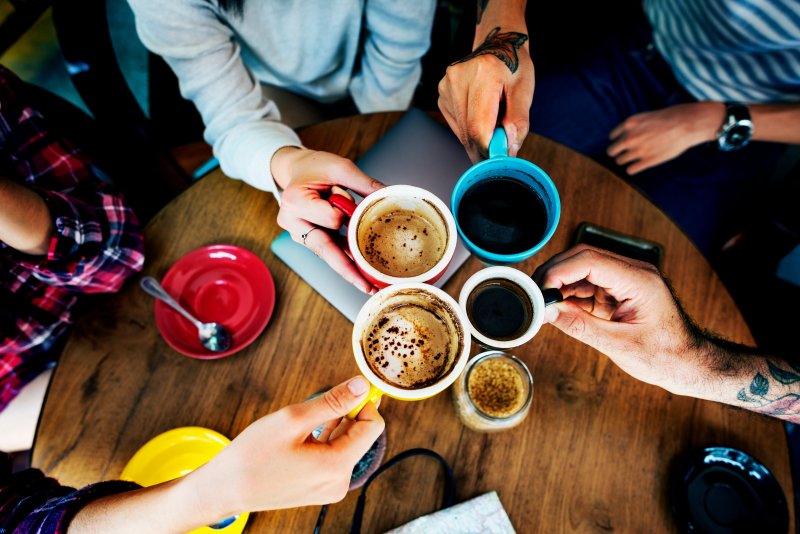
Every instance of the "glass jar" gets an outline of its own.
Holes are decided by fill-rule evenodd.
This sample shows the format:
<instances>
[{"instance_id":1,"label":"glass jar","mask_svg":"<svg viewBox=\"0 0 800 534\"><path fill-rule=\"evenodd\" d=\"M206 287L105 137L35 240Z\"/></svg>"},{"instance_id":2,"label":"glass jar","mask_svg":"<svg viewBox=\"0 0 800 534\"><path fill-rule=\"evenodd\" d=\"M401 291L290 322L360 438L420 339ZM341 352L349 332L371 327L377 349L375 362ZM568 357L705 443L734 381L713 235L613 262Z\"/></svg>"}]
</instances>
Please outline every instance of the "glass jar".
<instances>
[{"instance_id":1,"label":"glass jar","mask_svg":"<svg viewBox=\"0 0 800 534\"><path fill-rule=\"evenodd\" d=\"M481 432L495 432L515 427L525 419L529 410L533 393L533 378L526 365L513 355L499 351L488 351L477 355L468 362L463 372L453 385L452 395L456 411L463 424L473 430Z\"/></svg>"}]
</instances>

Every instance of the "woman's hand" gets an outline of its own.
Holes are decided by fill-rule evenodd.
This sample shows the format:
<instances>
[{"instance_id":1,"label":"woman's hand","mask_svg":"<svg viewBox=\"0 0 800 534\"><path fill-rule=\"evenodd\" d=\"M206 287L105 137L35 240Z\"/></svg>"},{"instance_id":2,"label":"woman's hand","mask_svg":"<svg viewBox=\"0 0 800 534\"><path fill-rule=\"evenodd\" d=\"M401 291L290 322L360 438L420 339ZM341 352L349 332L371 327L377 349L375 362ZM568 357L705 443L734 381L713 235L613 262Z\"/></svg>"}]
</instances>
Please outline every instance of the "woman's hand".
<instances>
[{"instance_id":1,"label":"woman's hand","mask_svg":"<svg viewBox=\"0 0 800 534\"><path fill-rule=\"evenodd\" d=\"M365 174L350 160L330 153L294 147L284 147L275 153L271 165L272 174L283 190L280 210L277 220L278 224L289 232L294 241L305 245L329 265L346 280L365 293L370 293L374 291L370 283L361 275L336 238L336 234L346 219L346 215L326 200L331 194L339 194L351 198L344 188L365 196L383 187L383 184Z\"/></svg>"}]
</instances>

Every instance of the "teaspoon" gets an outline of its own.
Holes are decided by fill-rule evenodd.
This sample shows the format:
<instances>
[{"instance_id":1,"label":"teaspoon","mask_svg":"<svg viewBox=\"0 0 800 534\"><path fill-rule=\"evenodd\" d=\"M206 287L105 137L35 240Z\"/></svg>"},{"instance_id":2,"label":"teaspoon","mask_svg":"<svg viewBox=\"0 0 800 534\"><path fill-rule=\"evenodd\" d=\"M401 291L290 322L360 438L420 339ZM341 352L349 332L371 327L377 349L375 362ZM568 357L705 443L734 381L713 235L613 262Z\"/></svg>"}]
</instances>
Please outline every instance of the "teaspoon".
<instances>
[{"instance_id":1,"label":"teaspoon","mask_svg":"<svg viewBox=\"0 0 800 534\"><path fill-rule=\"evenodd\" d=\"M228 350L231 345L231 339L229 333L219 324L214 322L204 323L198 320L187 311L175 300L168 294L156 279L150 276L146 276L141 279L140 285L145 292L161 300L174 309L187 319L197 328L199 340L204 347L213 352L222 352Z\"/></svg>"}]
</instances>

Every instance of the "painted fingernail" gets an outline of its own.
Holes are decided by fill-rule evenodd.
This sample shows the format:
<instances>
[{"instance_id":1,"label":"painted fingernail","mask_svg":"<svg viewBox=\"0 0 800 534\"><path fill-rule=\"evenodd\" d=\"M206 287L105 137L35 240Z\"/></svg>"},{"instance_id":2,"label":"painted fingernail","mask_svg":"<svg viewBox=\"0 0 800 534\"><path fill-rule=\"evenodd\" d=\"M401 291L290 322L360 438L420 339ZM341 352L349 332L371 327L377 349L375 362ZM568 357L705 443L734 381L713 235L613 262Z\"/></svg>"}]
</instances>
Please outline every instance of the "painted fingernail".
<instances>
[{"instance_id":1,"label":"painted fingernail","mask_svg":"<svg viewBox=\"0 0 800 534\"><path fill-rule=\"evenodd\" d=\"M369 388L368 382L363 377L359 376L350 380L347 384L347 386L351 393L357 396L364 394Z\"/></svg>"}]
</instances>

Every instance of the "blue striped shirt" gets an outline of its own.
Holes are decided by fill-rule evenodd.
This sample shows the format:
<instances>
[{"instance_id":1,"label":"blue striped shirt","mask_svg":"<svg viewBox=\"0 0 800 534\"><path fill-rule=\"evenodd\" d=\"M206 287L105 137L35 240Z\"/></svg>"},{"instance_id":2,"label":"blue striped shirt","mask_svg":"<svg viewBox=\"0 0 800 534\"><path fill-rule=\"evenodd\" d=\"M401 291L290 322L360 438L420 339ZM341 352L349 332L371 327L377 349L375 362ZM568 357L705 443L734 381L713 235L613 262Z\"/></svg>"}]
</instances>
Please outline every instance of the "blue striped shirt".
<instances>
[{"instance_id":1,"label":"blue striped shirt","mask_svg":"<svg viewBox=\"0 0 800 534\"><path fill-rule=\"evenodd\" d=\"M644 0L645 11L653 28L655 46L670 65L677 79L687 91L699 100L760 102L800 102L800 0Z\"/></svg>"}]
</instances>

